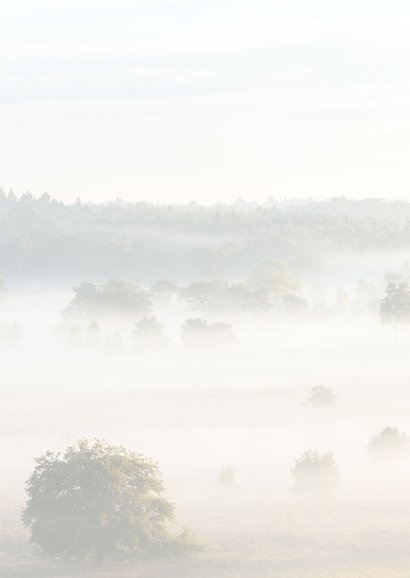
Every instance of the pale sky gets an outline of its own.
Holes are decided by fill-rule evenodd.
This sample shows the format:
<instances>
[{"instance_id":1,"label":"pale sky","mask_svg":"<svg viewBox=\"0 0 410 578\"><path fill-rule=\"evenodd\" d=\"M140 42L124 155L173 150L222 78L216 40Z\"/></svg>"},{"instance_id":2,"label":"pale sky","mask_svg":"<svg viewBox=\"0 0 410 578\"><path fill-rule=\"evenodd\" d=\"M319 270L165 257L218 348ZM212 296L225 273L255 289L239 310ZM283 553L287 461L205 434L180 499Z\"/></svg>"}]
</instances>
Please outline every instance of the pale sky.
<instances>
[{"instance_id":1,"label":"pale sky","mask_svg":"<svg viewBox=\"0 0 410 578\"><path fill-rule=\"evenodd\" d=\"M0 186L21 193L28 189L37 196L46 191L62 200L106 201L117 198L163 202L229 202L239 197L260 201L270 196L276 198L305 197L326 198L331 196L405 198L410 194L410 1L404 0L117 0L0 0Z\"/></svg>"}]
</instances>

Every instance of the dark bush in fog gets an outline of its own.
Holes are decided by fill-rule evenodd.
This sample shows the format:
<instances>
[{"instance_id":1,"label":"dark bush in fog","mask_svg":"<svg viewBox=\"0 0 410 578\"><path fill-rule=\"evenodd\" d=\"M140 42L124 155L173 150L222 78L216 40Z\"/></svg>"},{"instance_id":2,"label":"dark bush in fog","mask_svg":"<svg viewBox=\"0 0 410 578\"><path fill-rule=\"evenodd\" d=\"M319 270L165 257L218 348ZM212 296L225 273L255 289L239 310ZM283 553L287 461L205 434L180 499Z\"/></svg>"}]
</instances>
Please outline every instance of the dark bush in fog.
<instances>
[{"instance_id":1,"label":"dark bush in fog","mask_svg":"<svg viewBox=\"0 0 410 578\"><path fill-rule=\"evenodd\" d=\"M234 339L232 327L230 324L220 322L211 324L204 320L199 318L194 319L187 319L182 327L182 333L183 341L188 345L198 346L202 345L213 346L219 346L230 345L234 343Z\"/></svg>"},{"instance_id":2,"label":"dark bush in fog","mask_svg":"<svg viewBox=\"0 0 410 578\"><path fill-rule=\"evenodd\" d=\"M410 449L410 439L406 433L402 432L401 433L397 427L391 427L387 426L380 433L372 437L368 445L368 450L369 454L375 457L390 458L398 457L408 453Z\"/></svg>"},{"instance_id":3,"label":"dark bush in fog","mask_svg":"<svg viewBox=\"0 0 410 578\"><path fill-rule=\"evenodd\" d=\"M315 450L308 450L303 453L296 461L291 471L293 476L296 491L300 492L315 493L328 493L334 491L338 485L339 475L339 470L332 453L327 453L321 454Z\"/></svg>"},{"instance_id":4,"label":"dark bush in fog","mask_svg":"<svg viewBox=\"0 0 410 578\"><path fill-rule=\"evenodd\" d=\"M305 404L314 407L330 407L335 405L337 400L337 396L333 389L327 386L319 385L320 386L315 386L310 390L309 395L305 401Z\"/></svg>"},{"instance_id":5,"label":"dark bush in fog","mask_svg":"<svg viewBox=\"0 0 410 578\"><path fill-rule=\"evenodd\" d=\"M148 347L146 348L159 347L165 345L167 340L164 334L164 330L163 326L155 316L145 316L135 323L133 334L134 342L137 347Z\"/></svg>"},{"instance_id":6,"label":"dark bush in fog","mask_svg":"<svg viewBox=\"0 0 410 578\"><path fill-rule=\"evenodd\" d=\"M233 467L231 466L227 466L223 468L222 469L219 474L219 481L223 486L227 487L231 487L235 485L235 471Z\"/></svg>"},{"instance_id":7,"label":"dark bush in fog","mask_svg":"<svg viewBox=\"0 0 410 578\"><path fill-rule=\"evenodd\" d=\"M173 505L164 497L162 479L157 464L142 455L128 451L122 447L111 446L103 441L80 440L76 445L67 448L64 453L47 453L36 460L36 466L27 484L28 501L23 514L23 521L31 532L31 540L45 555L73 558L93 556L98 560L117 554L144 556L172 551L173 544L178 551L184 543L184 537L171 537L166 528L166 522L173 519L174 511Z\"/></svg>"}]
</instances>

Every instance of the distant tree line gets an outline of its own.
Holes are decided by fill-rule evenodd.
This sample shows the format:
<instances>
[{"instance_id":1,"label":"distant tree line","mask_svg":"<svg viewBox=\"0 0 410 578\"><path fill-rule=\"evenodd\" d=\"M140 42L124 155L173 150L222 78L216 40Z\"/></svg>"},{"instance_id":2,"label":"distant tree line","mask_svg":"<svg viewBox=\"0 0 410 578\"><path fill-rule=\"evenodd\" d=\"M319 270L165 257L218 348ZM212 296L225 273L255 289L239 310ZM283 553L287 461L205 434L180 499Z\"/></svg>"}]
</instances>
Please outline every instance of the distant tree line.
<instances>
[{"instance_id":1,"label":"distant tree line","mask_svg":"<svg viewBox=\"0 0 410 578\"><path fill-rule=\"evenodd\" d=\"M407 248L410 241L410 203L386 202L375 199L360 202L337 198L326 202L296 202L285 204L270 200L263 204L236 202L229 205L219 204L207 207L192 203L180 206L121 202L98 204L89 204L79 201L67 205L56 200L46 193L37 199L28 192L18 197L13 191L7 193L0 190L0 272L14 279L64 280L122 278L141 283L152 283L161 278L173 279L185 283L202 277L236 279L248 276L266 263L281 260L300 275L311 269L319 272L325 268L324 254L335 261L348 250L362 251Z\"/></svg>"}]
</instances>

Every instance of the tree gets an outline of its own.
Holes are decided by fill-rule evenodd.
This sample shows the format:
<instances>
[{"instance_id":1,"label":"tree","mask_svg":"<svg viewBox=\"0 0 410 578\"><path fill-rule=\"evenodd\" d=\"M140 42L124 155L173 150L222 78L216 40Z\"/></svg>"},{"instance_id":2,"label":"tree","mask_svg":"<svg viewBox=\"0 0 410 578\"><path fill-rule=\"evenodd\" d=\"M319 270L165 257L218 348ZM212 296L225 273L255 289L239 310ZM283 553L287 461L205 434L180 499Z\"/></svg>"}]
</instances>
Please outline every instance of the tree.
<instances>
[{"instance_id":1,"label":"tree","mask_svg":"<svg viewBox=\"0 0 410 578\"><path fill-rule=\"evenodd\" d=\"M377 311L379 307L380 299L380 289L379 284L373 281L363 279L358 281L356 288L356 304L358 308L370 311Z\"/></svg>"},{"instance_id":2,"label":"tree","mask_svg":"<svg viewBox=\"0 0 410 578\"><path fill-rule=\"evenodd\" d=\"M233 467L231 466L226 466L220 471L219 478L220 484L226 487L231 487L235 485L235 471Z\"/></svg>"},{"instance_id":3,"label":"tree","mask_svg":"<svg viewBox=\"0 0 410 578\"><path fill-rule=\"evenodd\" d=\"M339 475L339 471L333 453L328 453L320 454L315 450L307 450L295 462L294 466L291 471L294 479L296 491L312 493L328 493L332 491L337 487Z\"/></svg>"},{"instance_id":4,"label":"tree","mask_svg":"<svg viewBox=\"0 0 410 578\"><path fill-rule=\"evenodd\" d=\"M217 323L210 324L208 328L208 332L210 343L221 346L230 345L234 344L235 340L233 332L232 325L228 323L220 322L215 322Z\"/></svg>"},{"instance_id":5,"label":"tree","mask_svg":"<svg viewBox=\"0 0 410 578\"><path fill-rule=\"evenodd\" d=\"M162 280L164 281L159 281L151 285L150 291L154 298L167 301L172 299L179 294L180 288L176 282L170 281Z\"/></svg>"},{"instance_id":6,"label":"tree","mask_svg":"<svg viewBox=\"0 0 410 578\"><path fill-rule=\"evenodd\" d=\"M386 289L385 297L383 299L380 305L380 316L383 323L388 323L393 325L396 327L401 324L405 324L410 323L410 288L407 282L402 282L398 283L389 283Z\"/></svg>"},{"instance_id":7,"label":"tree","mask_svg":"<svg viewBox=\"0 0 410 578\"><path fill-rule=\"evenodd\" d=\"M398 428L389 426L384 428L380 433L372 437L368 445L368 453L374 457L393 458L401 456L410 451L410 439L405 432L400 432Z\"/></svg>"},{"instance_id":8,"label":"tree","mask_svg":"<svg viewBox=\"0 0 410 578\"><path fill-rule=\"evenodd\" d=\"M134 324L134 341L137 346L148 347L159 347L165 345L166 339L163 326L155 316L144 316L139 321Z\"/></svg>"},{"instance_id":9,"label":"tree","mask_svg":"<svg viewBox=\"0 0 410 578\"><path fill-rule=\"evenodd\" d=\"M99 323L95 320L91 320L88 326L87 333L87 346L94 348L98 347L101 343L101 329Z\"/></svg>"},{"instance_id":10,"label":"tree","mask_svg":"<svg viewBox=\"0 0 410 578\"><path fill-rule=\"evenodd\" d=\"M251 283L257 287L266 291L274 296L281 296L291 294L296 294L300 288L300 284L295 274L288 266L285 262L278 260L269 260L258 265L253 271L251 275Z\"/></svg>"},{"instance_id":11,"label":"tree","mask_svg":"<svg viewBox=\"0 0 410 578\"><path fill-rule=\"evenodd\" d=\"M204 339L206 341L208 325L206 321L200 318L196 318L194 319L186 319L181 329L182 331L182 337L185 343L191 345L200 345L204 343Z\"/></svg>"},{"instance_id":12,"label":"tree","mask_svg":"<svg viewBox=\"0 0 410 578\"><path fill-rule=\"evenodd\" d=\"M23 515L23 522L31 530L31 540L45 555L73 558L80 558L94 555L97 562L116 553L142 556L161 551L175 539L168 535L165 524L173 518L174 506L163 496L163 483L157 464L140 454L128 451L122 447L108 445L105 441L82 439L62 453L49 452L37 459L35 468L26 485L28 500Z\"/></svg>"},{"instance_id":13,"label":"tree","mask_svg":"<svg viewBox=\"0 0 410 578\"><path fill-rule=\"evenodd\" d=\"M308 311L308 301L300 296L293 294L289 294L287 295L283 295L280 300L280 307L282 312L288 315L293 315L297 316L306 314Z\"/></svg>"},{"instance_id":14,"label":"tree","mask_svg":"<svg viewBox=\"0 0 410 578\"><path fill-rule=\"evenodd\" d=\"M349 300L348 295L344 286L340 286L336 288L335 305L337 310L341 311L345 310L349 302Z\"/></svg>"},{"instance_id":15,"label":"tree","mask_svg":"<svg viewBox=\"0 0 410 578\"><path fill-rule=\"evenodd\" d=\"M200 345L219 346L230 345L234 343L234 338L231 324L220 322L210 324L206 321L200 318L196 318L194 319L186 319L184 324L182 327L182 336L185 343L189 345L202 346Z\"/></svg>"},{"instance_id":16,"label":"tree","mask_svg":"<svg viewBox=\"0 0 410 578\"><path fill-rule=\"evenodd\" d=\"M66 313L75 314L94 317L100 315L119 317L124 317L132 314L149 313L151 308L151 301L147 292L141 289L136 285L119 280L113 279L99 286L88 282L83 282L78 286L73 289L75 295L69 306L66 310Z\"/></svg>"},{"instance_id":17,"label":"tree","mask_svg":"<svg viewBox=\"0 0 410 578\"><path fill-rule=\"evenodd\" d=\"M310 390L309 395L305 402L307 406L308 405L315 407L329 407L335 405L337 398L337 396L333 389L327 386L319 385L320 386L315 386Z\"/></svg>"}]
</instances>

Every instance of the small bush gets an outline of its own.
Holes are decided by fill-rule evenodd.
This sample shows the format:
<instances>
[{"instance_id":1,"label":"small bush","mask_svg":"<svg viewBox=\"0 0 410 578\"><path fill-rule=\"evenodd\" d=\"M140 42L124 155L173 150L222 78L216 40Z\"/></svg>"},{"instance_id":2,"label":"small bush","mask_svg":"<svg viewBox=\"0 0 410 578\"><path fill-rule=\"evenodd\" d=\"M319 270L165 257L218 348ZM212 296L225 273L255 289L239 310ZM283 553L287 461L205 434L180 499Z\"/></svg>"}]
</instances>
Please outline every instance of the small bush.
<instances>
[{"instance_id":1,"label":"small bush","mask_svg":"<svg viewBox=\"0 0 410 578\"><path fill-rule=\"evenodd\" d=\"M292 470L295 486L295 490L299 492L323 493L327 493L335 490L337 486L339 477L339 471L333 453L328 453L320 454L315 450L308 450L303 453L300 458L296 460Z\"/></svg>"},{"instance_id":2,"label":"small bush","mask_svg":"<svg viewBox=\"0 0 410 578\"><path fill-rule=\"evenodd\" d=\"M310 390L308 398L305 400L305 404L310 406L317 407L330 407L335 405L337 400L337 396L333 389L329 387L320 385L314 387Z\"/></svg>"},{"instance_id":3,"label":"small bush","mask_svg":"<svg viewBox=\"0 0 410 578\"><path fill-rule=\"evenodd\" d=\"M409 452L410 446L410 439L405 432L400 432L397 427L385 427L380 433L372 437L368 445L368 450L369 454L375 457L390 458L401 456Z\"/></svg>"}]
</instances>

